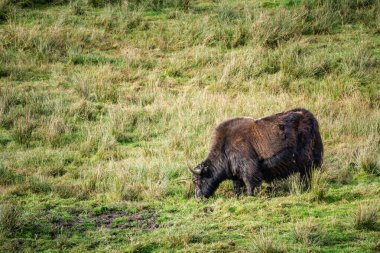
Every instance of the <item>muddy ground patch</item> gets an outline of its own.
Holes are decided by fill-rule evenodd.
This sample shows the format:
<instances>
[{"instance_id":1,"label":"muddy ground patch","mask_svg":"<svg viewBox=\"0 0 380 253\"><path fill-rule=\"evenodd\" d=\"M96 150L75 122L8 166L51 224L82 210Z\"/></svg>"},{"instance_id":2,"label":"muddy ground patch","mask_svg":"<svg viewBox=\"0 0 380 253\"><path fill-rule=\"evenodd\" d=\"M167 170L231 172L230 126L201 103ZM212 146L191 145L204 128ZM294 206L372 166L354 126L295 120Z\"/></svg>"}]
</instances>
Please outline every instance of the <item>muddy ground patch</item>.
<instances>
[{"instance_id":1,"label":"muddy ground patch","mask_svg":"<svg viewBox=\"0 0 380 253\"><path fill-rule=\"evenodd\" d=\"M151 209L145 209L138 211L134 212L130 211L111 210L100 214L94 214L80 215L73 216L71 219L55 221L54 226L57 230L67 229L70 230L82 231L88 230L92 228L98 228L102 227L109 228L117 228L122 229L139 230L148 231L153 230L159 227L159 225L157 222L157 215L155 211Z\"/></svg>"}]
</instances>

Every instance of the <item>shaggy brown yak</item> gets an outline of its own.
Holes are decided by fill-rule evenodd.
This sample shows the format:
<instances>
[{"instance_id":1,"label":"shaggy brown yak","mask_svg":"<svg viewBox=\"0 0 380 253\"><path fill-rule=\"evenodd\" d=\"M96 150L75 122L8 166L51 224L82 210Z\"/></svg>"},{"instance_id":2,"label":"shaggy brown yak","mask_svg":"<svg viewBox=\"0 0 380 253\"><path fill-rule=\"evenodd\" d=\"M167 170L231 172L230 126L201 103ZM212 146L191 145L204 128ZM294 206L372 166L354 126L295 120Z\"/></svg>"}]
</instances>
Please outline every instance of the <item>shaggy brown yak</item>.
<instances>
[{"instance_id":1,"label":"shaggy brown yak","mask_svg":"<svg viewBox=\"0 0 380 253\"><path fill-rule=\"evenodd\" d=\"M259 186L263 181L270 182L275 179L285 178L291 174L299 172L303 181L310 187L310 177L312 168L321 167L323 151L323 146L319 130L318 122L310 112L304 109L294 109L257 120L245 117L234 118L223 122L215 129L209 153L204 161L191 170L193 174L193 180L196 189L195 193L197 197L208 197L213 194L221 182L227 179L233 179L234 191L238 196L245 185L247 195L251 196L255 188Z\"/></svg>"}]
</instances>

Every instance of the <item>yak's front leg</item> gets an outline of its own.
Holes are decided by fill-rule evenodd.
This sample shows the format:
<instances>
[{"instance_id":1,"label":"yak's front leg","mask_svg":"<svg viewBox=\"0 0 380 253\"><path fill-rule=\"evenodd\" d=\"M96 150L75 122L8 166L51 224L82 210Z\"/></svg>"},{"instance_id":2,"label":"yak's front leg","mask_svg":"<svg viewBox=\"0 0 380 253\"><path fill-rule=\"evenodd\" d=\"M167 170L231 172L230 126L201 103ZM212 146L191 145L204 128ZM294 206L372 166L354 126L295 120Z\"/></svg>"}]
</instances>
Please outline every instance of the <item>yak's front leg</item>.
<instances>
[{"instance_id":1,"label":"yak's front leg","mask_svg":"<svg viewBox=\"0 0 380 253\"><path fill-rule=\"evenodd\" d=\"M260 186L262 182L263 178L263 176L261 172L258 167L258 162L253 160L241 160L240 165L241 171L243 175L242 176L243 181L246 187L247 194L248 196L252 196L254 192L254 189Z\"/></svg>"},{"instance_id":2,"label":"yak's front leg","mask_svg":"<svg viewBox=\"0 0 380 253\"><path fill-rule=\"evenodd\" d=\"M233 183L234 191L235 195L238 196L241 194L244 187L244 182L242 180L238 179L233 179Z\"/></svg>"}]
</instances>

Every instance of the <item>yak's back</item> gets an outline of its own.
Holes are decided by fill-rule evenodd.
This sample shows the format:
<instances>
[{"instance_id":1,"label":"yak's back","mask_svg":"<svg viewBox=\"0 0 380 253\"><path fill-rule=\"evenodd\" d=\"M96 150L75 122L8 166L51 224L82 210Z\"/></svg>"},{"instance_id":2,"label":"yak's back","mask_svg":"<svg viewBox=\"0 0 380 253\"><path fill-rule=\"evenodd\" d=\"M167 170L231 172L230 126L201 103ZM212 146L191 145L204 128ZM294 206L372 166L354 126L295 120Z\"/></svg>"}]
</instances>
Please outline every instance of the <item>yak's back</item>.
<instances>
[{"instance_id":1,"label":"yak's back","mask_svg":"<svg viewBox=\"0 0 380 253\"><path fill-rule=\"evenodd\" d=\"M245 130L243 129L248 129L250 125L254 122L254 119L249 117L238 117L229 119L219 124L214 130L212 139L210 147L210 155L216 154L214 155L219 155L220 152L224 153L226 145L231 145L231 139L236 139L240 136L244 134Z\"/></svg>"},{"instance_id":2,"label":"yak's back","mask_svg":"<svg viewBox=\"0 0 380 253\"><path fill-rule=\"evenodd\" d=\"M300 137L310 135L311 126L310 125L310 119L314 120L314 119L311 113L304 109L295 109L293 110L284 112L260 119L255 121L255 123L252 128L252 137L251 135L252 144L260 159L265 160L288 150L295 148L298 145Z\"/></svg>"},{"instance_id":3,"label":"yak's back","mask_svg":"<svg viewBox=\"0 0 380 253\"><path fill-rule=\"evenodd\" d=\"M267 117L255 120L255 119L247 117L238 117L227 120L218 125L214 131L210 149L210 155L214 155L219 156L221 152L225 152L226 148L231 148L233 145L235 149L240 145L250 145L260 160L264 160L274 156L285 150L296 146L299 138L299 136L307 136L311 131L311 127L310 120L315 121L313 115L305 109L293 109L293 110L280 113Z\"/></svg>"}]
</instances>

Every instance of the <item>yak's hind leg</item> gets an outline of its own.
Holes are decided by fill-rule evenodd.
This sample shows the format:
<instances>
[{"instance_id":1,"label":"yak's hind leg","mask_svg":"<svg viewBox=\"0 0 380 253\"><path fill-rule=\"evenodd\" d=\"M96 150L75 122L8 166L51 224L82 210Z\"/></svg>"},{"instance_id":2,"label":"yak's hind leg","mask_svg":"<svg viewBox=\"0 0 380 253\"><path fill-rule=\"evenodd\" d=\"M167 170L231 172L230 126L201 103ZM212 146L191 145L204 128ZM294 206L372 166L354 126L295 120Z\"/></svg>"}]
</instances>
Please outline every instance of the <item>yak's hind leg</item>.
<instances>
[{"instance_id":1,"label":"yak's hind leg","mask_svg":"<svg viewBox=\"0 0 380 253\"><path fill-rule=\"evenodd\" d=\"M242 180L238 179L233 179L233 183L234 191L235 195L238 196L241 194L244 187L244 182Z\"/></svg>"},{"instance_id":2,"label":"yak's hind leg","mask_svg":"<svg viewBox=\"0 0 380 253\"><path fill-rule=\"evenodd\" d=\"M305 137L303 138L304 142L302 146L307 148L302 150L301 154L304 158L303 167L300 171L300 178L302 186L307 190L311 190L312 177L313 171L321 167L322 163L323 155L323 145L319 130L318 122L313 118L311 118L309 124L311 127L311 132L314 136L313 140Z\"/></svg>"},{"instance_id":3,"label":"yak's hind leg","mask_svg":"<svg viewBox=\"0 0 380 253\"><path fill-rule=\"evenodd\" d=\"M241 177L246 187L247 194L248 196L252 196L254 192L254 189L260 186L262 182L263 178L263 176L258 166L258 162L250 159L246 160L242 160L240 163L240 168L242 175Z\"/></svg>"}]
</instances>

